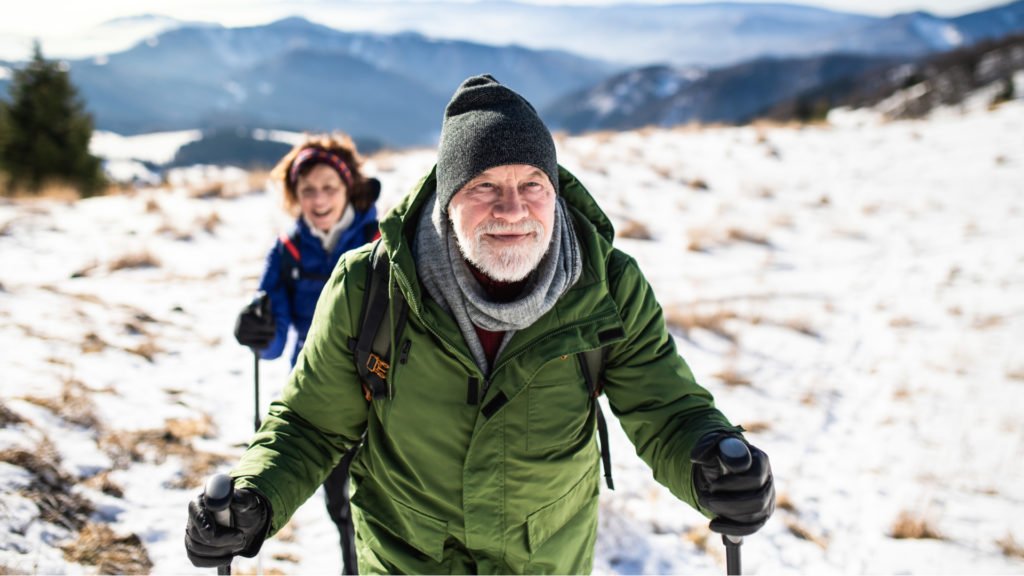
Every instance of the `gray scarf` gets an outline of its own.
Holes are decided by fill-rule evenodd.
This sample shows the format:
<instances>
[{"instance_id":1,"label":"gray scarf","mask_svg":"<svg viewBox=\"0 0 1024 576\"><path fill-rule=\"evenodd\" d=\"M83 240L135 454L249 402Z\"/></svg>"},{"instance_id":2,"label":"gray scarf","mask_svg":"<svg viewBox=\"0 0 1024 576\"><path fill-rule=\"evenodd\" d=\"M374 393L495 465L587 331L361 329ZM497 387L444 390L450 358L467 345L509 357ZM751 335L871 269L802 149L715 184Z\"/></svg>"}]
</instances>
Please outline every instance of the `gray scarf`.
<instances>
[{"instance_id":1,"label":"gray scarf","mask_svg":"<svg viewBox=\"0 0 1024 576\"><path fill-rule=\"evenodd\" d=\"M474 277L462 255L447 215L441 212L435 195L430 198L421 214L414 247L419 277L431 298L454 317L473 354L475 362L485 375L490 372L485 353L474 329L474 325L489 331L506 332L500 349L503 349L515 331L529 326L552 308L558 300L578 279L582 272L581 252L568 211L561 196L557 200L551 244L535 270L530 274L520 296L512 302L496 302L489 300L483 288Z\"/></svg>"}]
</instances>

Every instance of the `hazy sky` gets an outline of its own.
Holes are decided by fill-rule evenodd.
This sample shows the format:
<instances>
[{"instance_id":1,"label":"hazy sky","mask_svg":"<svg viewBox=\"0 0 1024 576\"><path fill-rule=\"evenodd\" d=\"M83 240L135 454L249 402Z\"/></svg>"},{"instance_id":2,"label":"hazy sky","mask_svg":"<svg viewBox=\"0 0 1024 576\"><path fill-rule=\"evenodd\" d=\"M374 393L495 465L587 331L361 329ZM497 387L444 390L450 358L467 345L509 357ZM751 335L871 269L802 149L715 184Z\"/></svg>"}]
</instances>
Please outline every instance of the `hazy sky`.
<instances>
[{"instance_id":1,"label":"hazy sky","mask_svg":"<svg viewBox=\"0 0 1024 576\"><path fill-rule=\"evenodd\" d=\"M314 4L318 0L94 0L88 1L66 0L0 0L0 30L22 34L40 34L45 35L73 31L117 17L146 13L167 15L182 19L214 21L231 26L263 23L288 13L290 7ZM795 3L874 15L889 15L899 12L926 10L938 15L951 16L1008 3L1008 0L803 0ZM633 2L637 0L529 0L535 3L548 4L604 4ZM695 3L709 0L645 0L646 3ZM778 2L781 0L748 0L752 2Z\"/></svg>"}]
</instances>

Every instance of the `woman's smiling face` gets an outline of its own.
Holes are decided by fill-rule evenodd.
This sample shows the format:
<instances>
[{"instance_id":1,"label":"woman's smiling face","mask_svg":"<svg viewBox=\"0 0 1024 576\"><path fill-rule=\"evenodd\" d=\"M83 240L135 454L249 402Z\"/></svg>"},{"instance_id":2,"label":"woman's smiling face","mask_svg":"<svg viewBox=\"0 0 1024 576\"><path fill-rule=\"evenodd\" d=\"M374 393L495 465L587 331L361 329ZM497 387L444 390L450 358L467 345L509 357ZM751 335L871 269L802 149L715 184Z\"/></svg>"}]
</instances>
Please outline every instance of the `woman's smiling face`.
<instances>
[{"instance_id":1,"label":"woman's smiling face","mask_svg":"<svg viewBox=\"0 0 1024 576\"><path fill-rule=\"evenodd\" d=\"M326 164L316 164L309 172L298 177L296 189L301 211L306 220L320 230L328 231L340 220L347 206L347 187L338 172L332 167Z\"/></svg>"}]
</instances>

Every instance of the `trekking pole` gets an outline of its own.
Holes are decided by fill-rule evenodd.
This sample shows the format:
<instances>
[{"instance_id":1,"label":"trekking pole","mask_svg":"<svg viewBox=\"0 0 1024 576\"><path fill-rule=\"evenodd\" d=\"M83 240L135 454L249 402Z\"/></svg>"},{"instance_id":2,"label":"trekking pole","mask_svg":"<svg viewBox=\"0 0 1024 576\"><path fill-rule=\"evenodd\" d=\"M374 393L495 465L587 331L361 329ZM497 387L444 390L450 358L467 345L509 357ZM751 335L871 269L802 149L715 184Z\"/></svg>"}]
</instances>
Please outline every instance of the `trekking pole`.
<instances>
[{"instance_id":1,"label":"trekking pole","mask_svg":"<svg viewBox=\"0 0 1024 576\"><path fill-rule=\"evenodd\" d=\"M259 351L255 348L251 348L254 359L254 406L255 410L254 414L254 431L258 431L261 425L259 393L260 383L259 373L260 355ZM270 314L270 303L268 294L263 291L259 291L254 299L256 315L263 320L264 315Z\"/></svg>"},{"instance_id":2,"label":"trekking pole","mask_svg":"<svg viewBox=\"0 0 1024 576\"><path fill-rule=\"evenodd\" d=\"M748 447L744 442L734 437L728 437L718 443L720 460L723 474L746 472L752 466L752 458ZM741 556L741 548L743 541L743 537L723 534L722 539L726 549L727 576L742 575Z\"/></svg>"},{"instance_id":3,"label":"trekking pole","mask_svg":"<svg viewBox=\"0 0 1024 576\"><path fill-rule=\"evenodd\" d=\"M260 364L260 352L255 348L251 348L254 360L254 432L258 432L261 426L260 409L260 398L259 394L260 384L259 368ZM269 297L265 291L259 291L254 299L257 316L262 319L265 315L270 313L270 304ZM257 554L257 564L256 571L257 575L263 575L262 558L262 553Z\"/></svg>"},{"instance_id":4,"label":"trekking pole","mask_svg":"<svg viewBox=\"0 0 1024 576\"><path fill-rule=\"evenodd\" d=\"M204 506L213 514L215 522L222 526L231 527L230 505L233 494L233 479L225 474L217 474L210 477L206 482L203 495ZM227 565L217 567L218 575L231 575L231 560L229 559Z\"/></svg>"}]
</instances>

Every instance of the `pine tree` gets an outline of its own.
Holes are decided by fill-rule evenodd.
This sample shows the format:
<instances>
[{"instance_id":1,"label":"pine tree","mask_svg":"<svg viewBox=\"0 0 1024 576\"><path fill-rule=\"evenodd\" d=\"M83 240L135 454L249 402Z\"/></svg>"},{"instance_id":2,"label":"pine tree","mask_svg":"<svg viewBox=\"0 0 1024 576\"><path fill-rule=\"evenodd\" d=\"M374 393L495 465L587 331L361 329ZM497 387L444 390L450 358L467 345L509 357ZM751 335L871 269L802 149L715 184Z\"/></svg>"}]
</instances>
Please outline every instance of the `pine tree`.
<instances>
[{"instance_id":1,"label":"pine tree","mask_svg":"<svg viewBox=\"0 0 1024 576\"><path fill-rule=\"evenodd\" d=\"M60 63L44 59L38 41L34 47L33 59L27 66L14 72L9 88L10 101L1 112L0 165L8 175L12 190L22 188L37 193L47 181L59 181L76 187L83 196L90 196L103 188L105 182L100 159L89 153L89 144L93 130L93 122L69 77L67 70Z\"/></svg>"}]
</instances>

